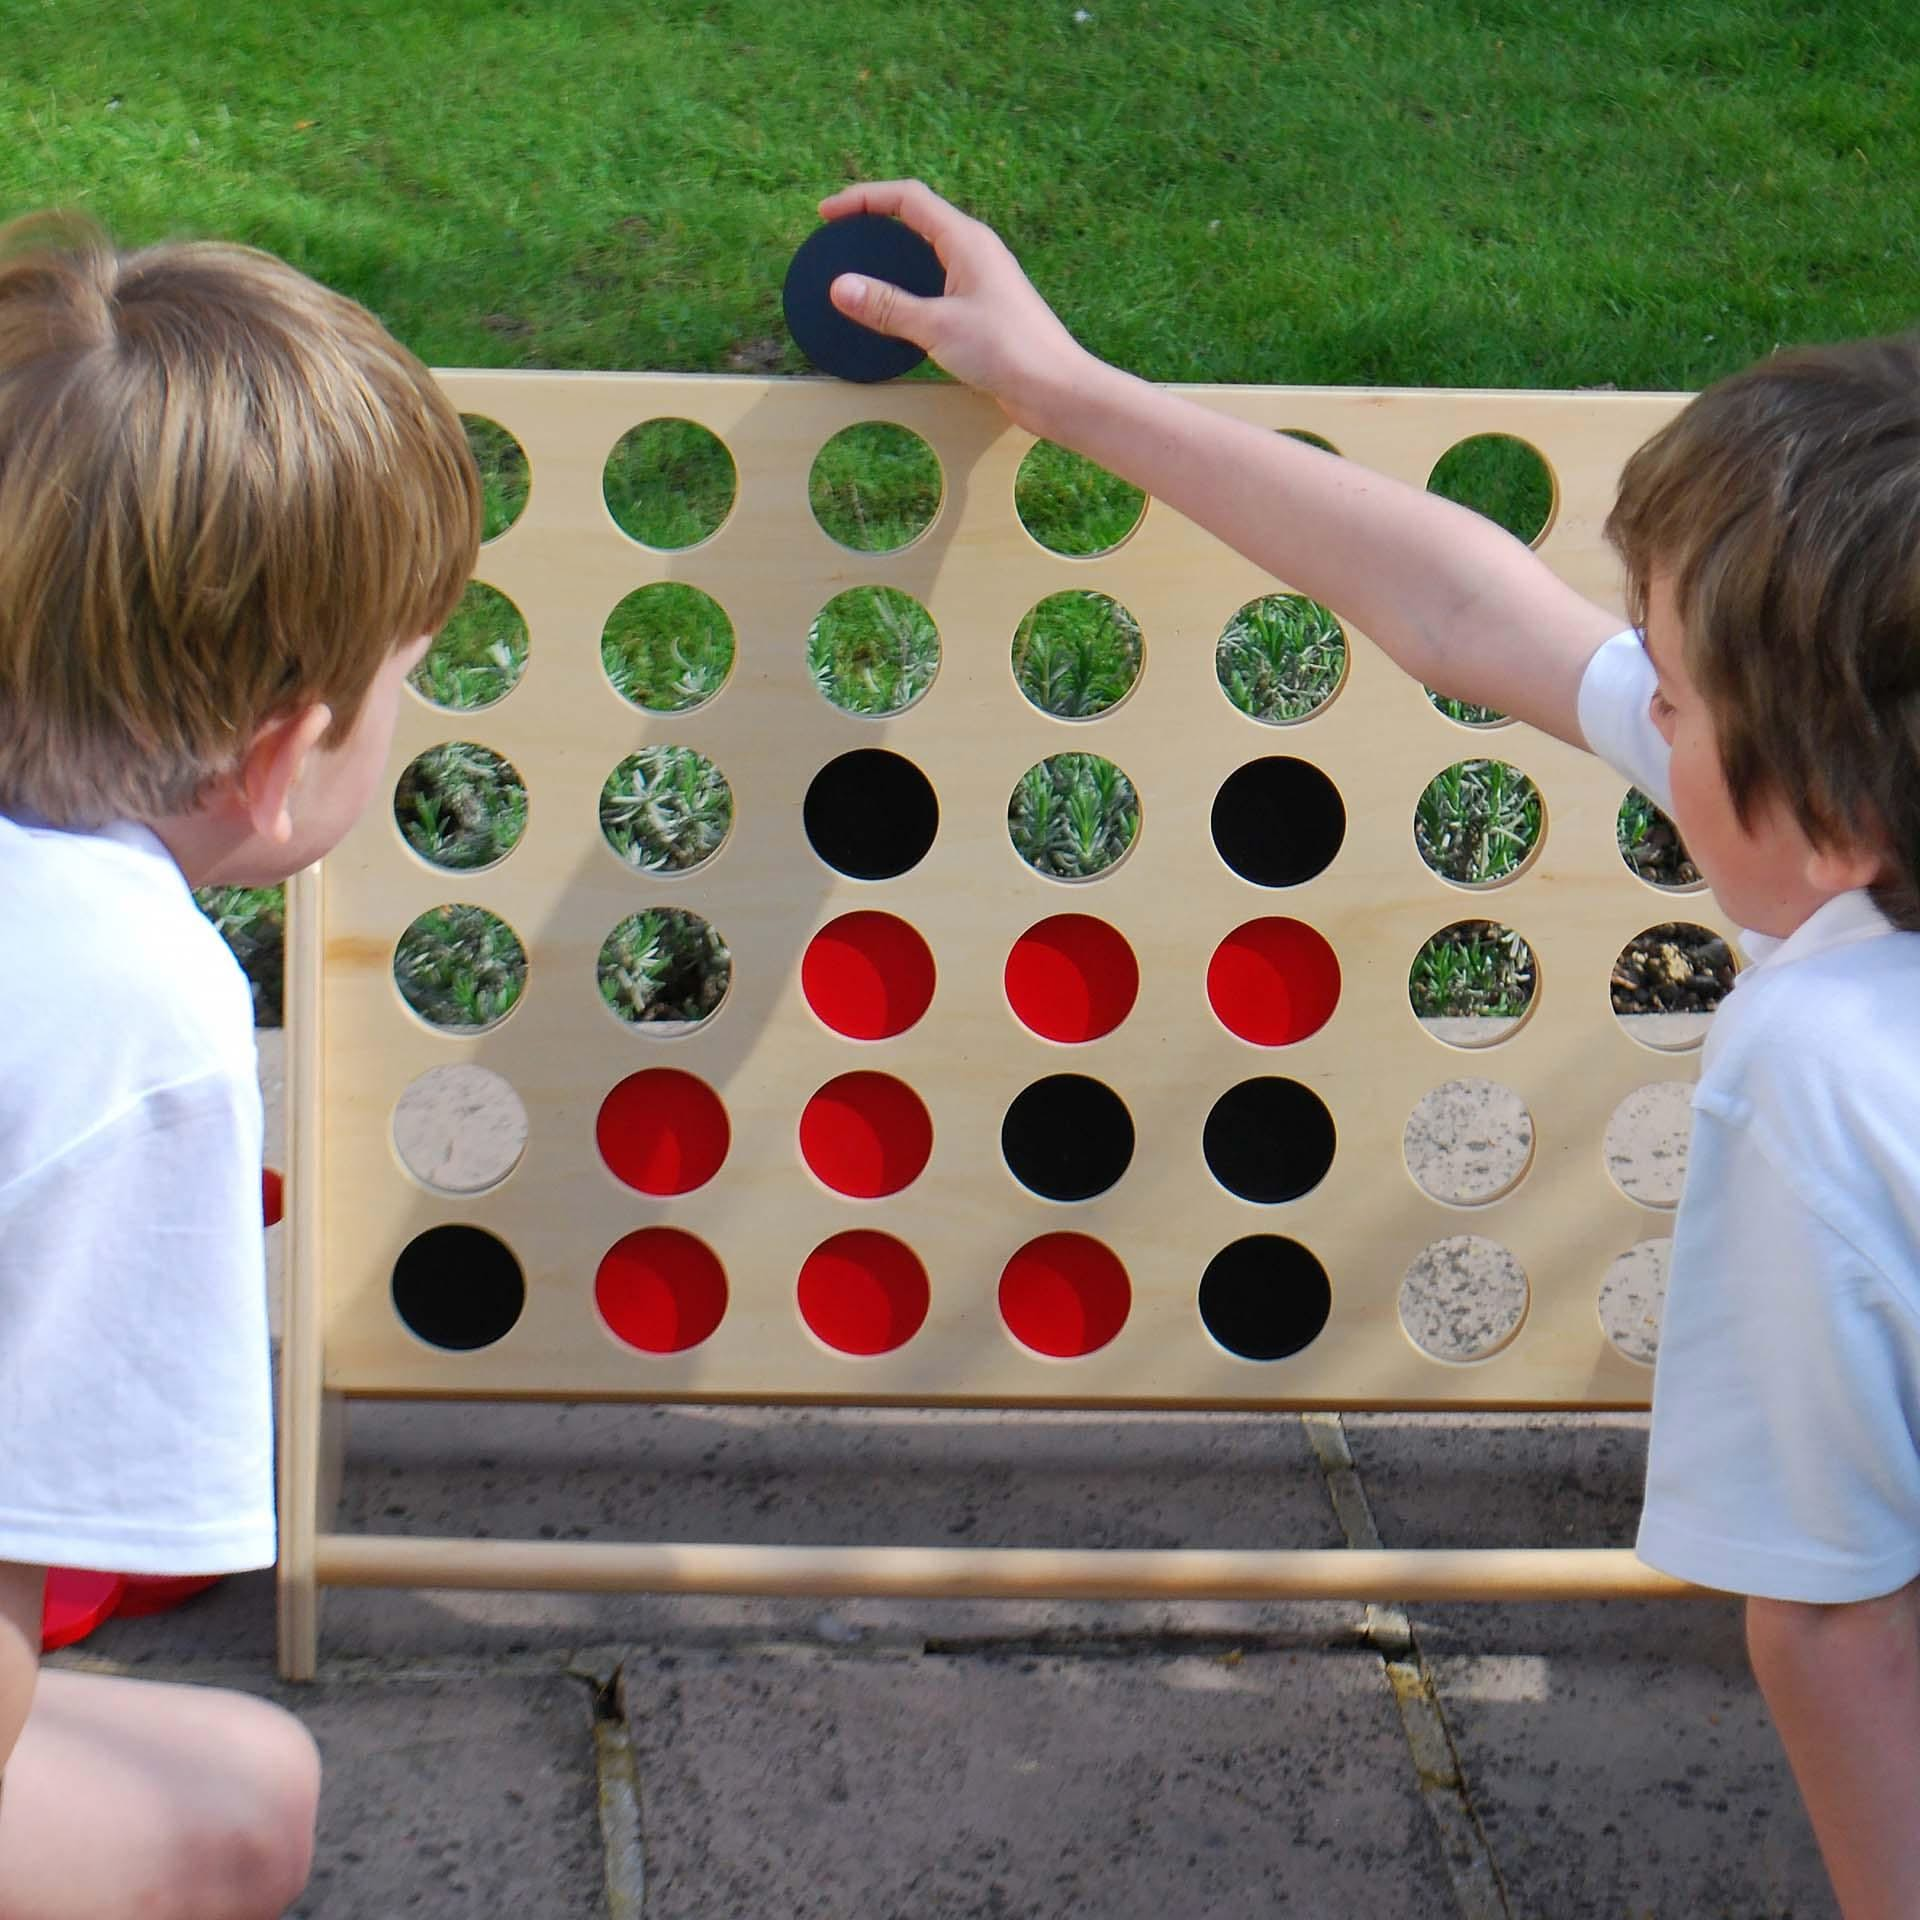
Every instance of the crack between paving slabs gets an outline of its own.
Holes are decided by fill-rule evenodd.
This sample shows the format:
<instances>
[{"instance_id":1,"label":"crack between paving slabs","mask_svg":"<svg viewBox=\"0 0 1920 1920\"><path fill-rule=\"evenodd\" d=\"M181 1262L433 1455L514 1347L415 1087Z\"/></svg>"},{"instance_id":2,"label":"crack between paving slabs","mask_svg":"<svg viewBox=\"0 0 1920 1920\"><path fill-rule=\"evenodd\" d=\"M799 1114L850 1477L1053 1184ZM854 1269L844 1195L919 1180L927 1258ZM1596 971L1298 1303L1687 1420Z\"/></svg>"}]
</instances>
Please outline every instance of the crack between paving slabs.
<instances>
[{"instance_id":1,"label":"crack between paving slabs","mask_svg":"<svg viewBox=\"0 0 1920 1920\"><path fill-rule=\"evenodd\" d=\"M622 1664L609 1656L578 1658L567 1671L588 1684L594 1745L598 1814L603 1847L604 1879L608 1920L642 1920L646 1878L639 1770L632 1743Z\"/></svg>"},{"instance_id":2,"label":"crack between paving slabs","mask_svg":"<svg viewBox=\"0 0 1920 1920\"><path fill-rule=\"evenodd\" d=\"M1513 1920L1511 1906L1484 1830L1472 1804L1458 1754L1408 1614L1400 1607L1369 1603L1364 1616L1363 1638L1379 1652L1413 1761L1422 1801L1431 1821L1463 1920ZM1300 1418L1327 1483L1330 1500L1349 1549L1376 1550L1383 1545L1338 1413L1305 1413Z\"/></svg>"}]
</instances>

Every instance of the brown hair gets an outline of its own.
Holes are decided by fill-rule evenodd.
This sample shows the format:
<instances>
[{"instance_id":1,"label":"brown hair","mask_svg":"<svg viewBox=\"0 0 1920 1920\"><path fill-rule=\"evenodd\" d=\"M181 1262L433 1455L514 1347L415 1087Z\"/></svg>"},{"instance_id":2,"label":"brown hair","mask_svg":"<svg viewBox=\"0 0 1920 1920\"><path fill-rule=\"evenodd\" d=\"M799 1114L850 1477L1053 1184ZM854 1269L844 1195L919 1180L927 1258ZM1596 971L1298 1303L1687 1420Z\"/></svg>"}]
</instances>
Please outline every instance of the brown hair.
<instances>
[{"instance_id":1,"label":"brown hair","mask_svg":"<svg viewBox=\"0 0 1920 1920\"><path fill-rule=\"evenodd\" d=\"M1671 577L1688 673L1709 705L1730 797L1743 826L1765 800L1781 803L1816 845L1887 838L1892 865L1875 897L1898 924L1920 930L1920 334L1784 352L1705 391L1629 460L1605 531L1626 563L1630 615L1644 627L1651 576Z\"/></svg>"},{"instance_id":2,"label":"brown hair","mask_svg":"<svg viewBox=\"0 0 1920 1920\"><path fill-rule=\"evenodd\" d=\"M213 777L234 767L264 722L316 701L333 709L332 739L351 729L377 671L395 647L441 626L459 597L478 550L480 487L459 417L425 369L363 309L261 251L193 242L118 254L90 221L42 214L0 229L0 808L69 827L190 810Z\"/></svg>"}]
</instances>

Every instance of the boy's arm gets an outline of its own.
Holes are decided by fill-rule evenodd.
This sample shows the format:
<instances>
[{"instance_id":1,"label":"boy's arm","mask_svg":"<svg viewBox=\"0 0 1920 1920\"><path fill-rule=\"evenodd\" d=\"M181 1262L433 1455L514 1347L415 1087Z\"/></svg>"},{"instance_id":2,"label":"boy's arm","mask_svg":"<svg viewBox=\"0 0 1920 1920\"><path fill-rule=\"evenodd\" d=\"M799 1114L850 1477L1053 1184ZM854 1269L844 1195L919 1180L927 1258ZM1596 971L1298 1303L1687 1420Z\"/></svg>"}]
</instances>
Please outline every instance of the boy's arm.
<instances>
[{"instance_id":1,"label":"boy's arm","mask_svg":"<svg viewBox=\"0 0 1920 1920\"><path fill-rule=\"evenodd\" d=\"M1101 363L1072 341L995 235L915 181L852 186L821 204L827 219L864 211L895 215L932 242L948 273L944 297L920 300L888 286L844 275L832 288L836 304L865 325L915 341L958 378L994 395L1017 424L1089 456L1178 510L1302 593L1326 604L1380 645L1404 670L1446 695L1495 707L1583 748L1576 698L1587 659L1624 622L1571 590L1523 544L1477 513L1283 436L1234 420Z\"/></svg>"},{"instance_id":2,"label":"boy's arm","mask_svg":"<svg viewBox=\"0 0 1920 1920\"><path fill-rule=\"evenodd\" d=\"M1920 1911L1920 1581L1880 1599L1828 1607L1750 1598L1746 1610L1750 1658L1807 1807L1845 1920L1907 1920Z\"/></svg>"},{"instance_id":3,"label":"boy's arm","mask_svg":"<svg viewBox=\"0 0 1920 1920\"><path fill-rule=\"evenodd\" d=\"M39 1668L45 1572L44 1568L0 1561L0 1775L3 1775L32 1703Z\"/></svg>"}]
</instances>

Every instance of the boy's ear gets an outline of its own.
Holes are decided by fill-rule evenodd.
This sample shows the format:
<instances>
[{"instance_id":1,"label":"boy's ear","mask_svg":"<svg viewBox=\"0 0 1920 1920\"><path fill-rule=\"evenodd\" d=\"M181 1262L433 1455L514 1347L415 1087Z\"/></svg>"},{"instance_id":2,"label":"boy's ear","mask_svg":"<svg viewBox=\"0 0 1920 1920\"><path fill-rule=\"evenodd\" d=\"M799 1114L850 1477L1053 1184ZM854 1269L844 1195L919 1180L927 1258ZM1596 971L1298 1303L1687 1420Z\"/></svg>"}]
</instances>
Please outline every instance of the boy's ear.
<instances>
[{"instance_id":1,"label":"boy's ear","mask_svg":"<svg viewBox=\"0 0 1920 1920\"><path fill-rule=\"evenodd\" d=\"M271 844L287 844L293 835L291 799L308 758L332 723L332 709L324 703L314 703L268 721L256 734L235 775L235 793L250 829Z\"/></svg>"},{"instance_id":2,"label":"boy's ear","mask_svg":"<svg viewBox=\"0 0 1920 1920\"><path fill-rule=\"evenodd\" d=\"M1806 873L1809 883L1823 893L1834 894L1870 887L1882 877L1889 864L1888 850L1880 845L1849 841L1845 844L1814 847L1808 855Z\"/></svg>"}]
</instances>

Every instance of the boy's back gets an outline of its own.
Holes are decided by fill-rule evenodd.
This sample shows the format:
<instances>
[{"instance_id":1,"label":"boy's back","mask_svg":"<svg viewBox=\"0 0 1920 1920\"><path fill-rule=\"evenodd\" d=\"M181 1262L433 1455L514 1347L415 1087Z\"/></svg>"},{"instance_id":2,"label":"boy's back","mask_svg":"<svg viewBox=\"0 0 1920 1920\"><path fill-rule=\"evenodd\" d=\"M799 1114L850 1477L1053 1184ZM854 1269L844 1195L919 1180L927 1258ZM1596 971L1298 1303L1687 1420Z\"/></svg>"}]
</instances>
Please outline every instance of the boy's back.
<instances>
[{"instance_id":1,"label":"boy's back","mask_svg":"<svg viewBox=\"0 0 1920 1920\"><path fill-rule=\"evenodd\" d=\"M0 1559L178 1575L269 1564L274 1549L265 1311L258 1206L261 1122L246 980L163 846L147 828L127 824L91 833L28 826L0 815L0 891L12 936L0 946L0 1422L8 1463L0 1484Z\"/></svg>"}]
</instances>

